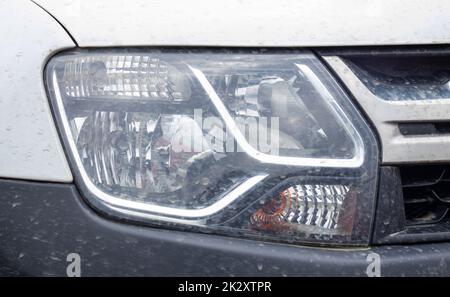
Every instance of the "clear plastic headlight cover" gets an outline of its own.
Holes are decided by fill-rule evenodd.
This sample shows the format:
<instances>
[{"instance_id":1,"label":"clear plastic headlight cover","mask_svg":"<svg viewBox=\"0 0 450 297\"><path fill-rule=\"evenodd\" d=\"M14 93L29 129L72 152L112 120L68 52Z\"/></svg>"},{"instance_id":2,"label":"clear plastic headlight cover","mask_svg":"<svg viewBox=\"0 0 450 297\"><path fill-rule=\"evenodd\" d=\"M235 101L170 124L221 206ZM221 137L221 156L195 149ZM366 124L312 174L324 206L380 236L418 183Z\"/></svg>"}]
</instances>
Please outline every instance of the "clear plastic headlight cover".
<instances>
[{"instance_id":1,"label":"clear plastic headlight cover","mask_svg":"<svg viewBox=\"0 0 450 297\"><path fill-rule=\"evenodd\" d=\"M374 204L378 156L375 138L345 94L314 55L303 51L250 51L123 49L81 50L64 52L52 58L46 68L47 87L79 187L87 201L99 210L121 218L138 220L154 224L225 234L295 242L368 244Z\"/></svg>"}]
</instances>

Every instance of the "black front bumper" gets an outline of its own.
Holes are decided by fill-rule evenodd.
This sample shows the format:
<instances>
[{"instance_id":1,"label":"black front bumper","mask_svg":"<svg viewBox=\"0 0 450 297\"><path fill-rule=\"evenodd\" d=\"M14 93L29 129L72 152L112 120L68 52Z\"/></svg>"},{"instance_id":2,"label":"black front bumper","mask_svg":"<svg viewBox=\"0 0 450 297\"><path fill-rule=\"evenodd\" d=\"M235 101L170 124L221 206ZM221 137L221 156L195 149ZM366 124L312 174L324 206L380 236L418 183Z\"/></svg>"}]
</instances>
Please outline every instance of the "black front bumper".
<instances>
[{"instance_id":1,"label":"black front bumper","mask_svg":"<svg viewBox=\"0 0 450 297\"><path fill-rule=\"evenodd\" d=\"M68 263L65 258L71 253L78 253L81 258L81 276L366 276L366 270L371 261L366 258L371 252L381 255L380 268L381 276L450 276L450 243L373 247L369 249L326 249L267 243L219 236L158 229L109 220L93 211L84 203L74 185L4 180L0 180L0 275L65 276Z\"/></svg>"}]
</instances>

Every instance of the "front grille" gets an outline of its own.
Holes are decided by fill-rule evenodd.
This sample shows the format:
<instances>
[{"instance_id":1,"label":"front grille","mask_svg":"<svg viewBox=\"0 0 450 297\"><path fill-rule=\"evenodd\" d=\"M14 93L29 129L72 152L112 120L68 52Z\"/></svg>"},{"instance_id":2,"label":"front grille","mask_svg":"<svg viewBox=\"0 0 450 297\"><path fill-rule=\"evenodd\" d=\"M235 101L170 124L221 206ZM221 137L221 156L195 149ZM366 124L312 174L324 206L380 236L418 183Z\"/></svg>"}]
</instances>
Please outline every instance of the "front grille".
<instances>
[{"instance_id":1,"label":"front grille","mask_svg":"<svg viewBox=\"0 0 450 297\"><path fill-rule=\"evenodd\" d=\"M400 171L403 194L405 217L407 226L414 226L436 224L443 223L449 219L450 197L450 165L422 165L420 166L404 166L400 167Z\"/></svg>"},{"instance_id":2,"label":"front grille","mask_svg":"<svg viewBox=\"0 0 450 297\"><path fill-rule=\"evenodd\" d=\"M376 214L372 240L373 244L390 243L410 243L440 241L450 241L450 45L440 47L410 47L398 48L388 47L373 49L365 48L343 49L325 49L319 52L330 67L353 96L372 123L379 136L382 153Z\"/></svg>"},{"instance_id":3,"label":"front grille","mask_svg":"<svg viewBox=\"0 0 450 297\"><path fill-rule=\"evenodd\" d=\"M450 241L450 165L424 165L381 166L380 170L380 178L379 193L373 239L373 244L400 243L410 243L440 241Z\"/></svg>"},{"instance_id":4,"label":"front grille","mask_svg":"<svg viewBox=\"0 0 450 297\"><path fill-rule=\"evenodd\" d=\"M369 49L365 48L342 50L325 50L320 52L326 61L360 105L373 124L379 134L382 147L382 163L387 164L424 164L450 162L450 46L429 48L387 48Z\"/></svg>"}]
</instances>

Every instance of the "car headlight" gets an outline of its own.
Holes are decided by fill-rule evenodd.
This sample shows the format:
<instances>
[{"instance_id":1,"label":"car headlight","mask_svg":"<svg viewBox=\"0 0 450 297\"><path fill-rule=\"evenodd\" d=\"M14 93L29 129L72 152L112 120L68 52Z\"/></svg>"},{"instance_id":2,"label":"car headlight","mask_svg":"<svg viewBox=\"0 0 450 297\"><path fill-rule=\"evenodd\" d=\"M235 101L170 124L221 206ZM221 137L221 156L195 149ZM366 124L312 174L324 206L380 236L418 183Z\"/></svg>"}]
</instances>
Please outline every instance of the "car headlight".
<instances>
[{"instance_id":1,"label":"car headlight","mask_svg":"<svg viewBox=\"0 0 450 297\"><path fill-rule=\"evenodd\" d=\"M75 174L76 181L87 201L99 210L121 218L138 220L150 223L227 234L296 242L368 244L374 204L378 155L375 138L349 99L314 55L305 51L200 51L136 49L68 50L53 57L46 67L46 84Z\"/></svg>"}]
</instances>

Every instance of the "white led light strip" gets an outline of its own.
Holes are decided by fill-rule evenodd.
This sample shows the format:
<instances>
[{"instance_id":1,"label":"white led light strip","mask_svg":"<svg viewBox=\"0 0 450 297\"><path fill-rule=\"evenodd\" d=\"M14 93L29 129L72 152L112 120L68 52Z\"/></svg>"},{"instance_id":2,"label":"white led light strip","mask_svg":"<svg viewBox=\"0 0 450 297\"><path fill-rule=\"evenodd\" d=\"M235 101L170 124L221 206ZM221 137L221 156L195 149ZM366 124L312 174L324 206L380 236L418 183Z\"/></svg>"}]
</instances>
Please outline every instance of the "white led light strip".
<instances>
[{"instance_id":1,"label":"white led light strip","mask_svg":"<svg viewBox=\"0 0 450 297\"><path fill-rule=\"evenodd\" d=\"M223 103L201 70L189 66L189 67L202 86L225 123L227 127L227 131L230 131L240 147L251 157L263 163L291 166L325 167L344 168L356 168L361 166L364 160L364 146L361 138L343 112L333 99L332 96L320 80L308 66L295 64L311 82L325 99L327 104L334 110L338 111L340 115L340 119L347 132L351 135L355 146L355 153L352 159L311 158L294 157L270 155L260 152L249 144Z\"/></svg>"},{"instance_id":2,"label":"white led light strip","mask_svg":"<svg viewBox=\"0 0 450 297\"><path fill-rule=\"evenodd\" d=\"M180 218L195 219L201 219L212 215L220 211L240 197L266 178L269 174L258 175L251 177L239 185L218 201L206 207L198 209L187 209L168 207L147 203L132 201L115 197L104 192L97 187L91 180L85 170L79 155L62 100L56 74L53 72L52 81L58 110L61 116L62 123L71 152L84 184L91 193L101 200L105 206L115 211L121 212L125 214L132 214L135 216L148 216L148 213L172 216Z\"/></svg>"}]
</instances>

